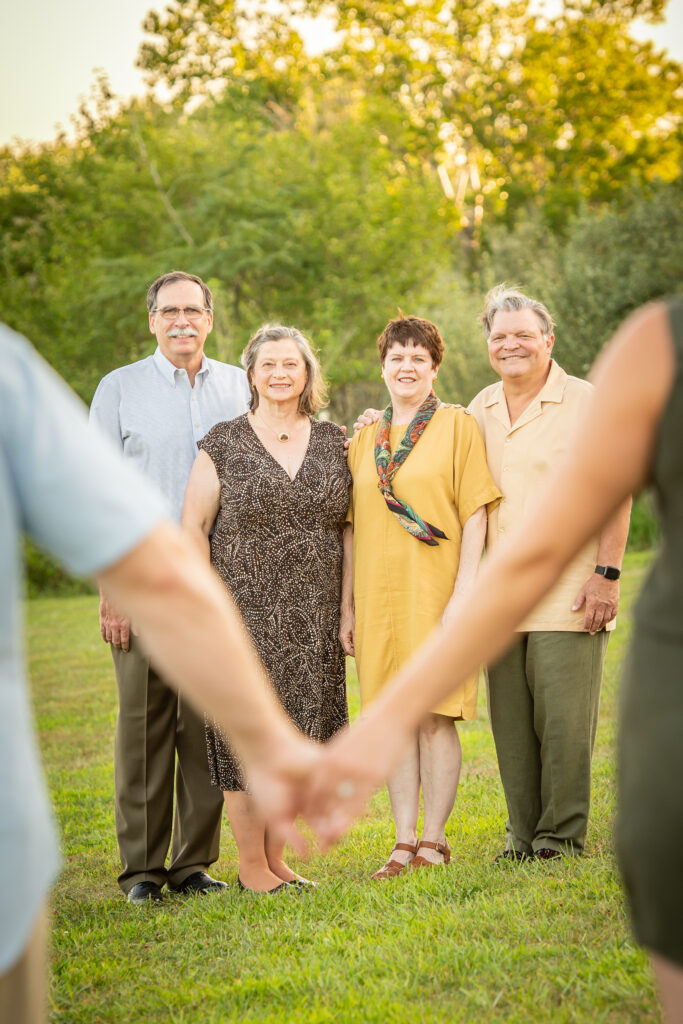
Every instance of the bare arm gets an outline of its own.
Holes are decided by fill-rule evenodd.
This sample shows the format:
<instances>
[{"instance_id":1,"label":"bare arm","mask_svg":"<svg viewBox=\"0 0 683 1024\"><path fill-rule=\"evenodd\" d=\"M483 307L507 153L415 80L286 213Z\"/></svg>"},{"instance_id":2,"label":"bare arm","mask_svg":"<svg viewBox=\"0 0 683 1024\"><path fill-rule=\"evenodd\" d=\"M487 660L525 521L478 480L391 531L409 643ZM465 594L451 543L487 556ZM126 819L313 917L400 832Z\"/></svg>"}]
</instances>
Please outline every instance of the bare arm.
<instances>
[{"instance_id":1,"label":"bare arm","mask_svg":"<svg viewBox=\"0 0 683 1024\"><path fill-rule=\"evenodd\" d=\"M605 627L617 614L619 601L619 581L607 579L599 574L593 573L580 590L574 602L572 610L577 610L585 605L584 628L591 633L596 633ZM597 558L598 564L621 568L629 529L632 500L630 495L601 531Z\"/></svg>"},{"instance_id":2,"label":"bare arm","mask_svg":"<svg viewBox=\"0 0 683 1024\"><path fill-rule=\"evenodd\" d=\"M629 318L599 362L595 393L569 452L524 523L486 559L454 628L438 628L349 732L330 743L310 788L309 813L325 843L339 836L361 810L370 792L392 771L413 729L427 712L482 663L490 661L503 651L519 623L547 592L575 554L596 535L647 477L657 425L672 385L674 362L666 308L653 304ZM336 788L344 781L344 800Z\"/></svg>"},{"instance_id":3,"label":"bare arm","mask_svg":"<svg viewBox=\"0 0 683 1024\"><path fill-rule=\"evenodd\" d=\"M209 535L219 509L220 501L220 483L213 461L205 451L199 451L192 468L185 492L182 516L182 529L190 538L208 562L210 559L210 548Z\"/></svg>"},{"instance_id":4,"label":"bare arm","mask_svg":"<svg viewBox=\"0 0 683 1024\"><path fill-rule=\"evenodd\" d=\"M343 544L343 561L341 607L339 638L345 653L351 656L355 656L355 613L353 597L353 526L348 522L344 527Z\"/></svg>"},{"instance_id":5,"label":"bare arm","mask_svg":"<svg viewBox=\"0 0 683 1024\"><path fill-rule=\"evenodd\" d=\"M250 787L264 816L283 834L295 839L289 826L300 809L304 780L319 758L318 750L298 733L286 717L249 642L240 618L226 590L188 539L169 523L157 527L145 540L119 562L97 575L98 582L119 608L134 618L140 629L141 640L164 677L174 684L199 710L210 710L235 746L246 767Z\"/></svg>"},{"instance_id":6,"label":"bare arm","mask_svg":"<svg viewBox=\"0 0 683 1024\"><path fill-rule=\"evenodd\" d=\"M447 605L442 618L444 624L454 622L458 608L474 582L481 559L487 528L487 515L486 506L482 506L469 517L464 526L461 541L460 559L452 597Z\"/></svg>"}]
</instances>

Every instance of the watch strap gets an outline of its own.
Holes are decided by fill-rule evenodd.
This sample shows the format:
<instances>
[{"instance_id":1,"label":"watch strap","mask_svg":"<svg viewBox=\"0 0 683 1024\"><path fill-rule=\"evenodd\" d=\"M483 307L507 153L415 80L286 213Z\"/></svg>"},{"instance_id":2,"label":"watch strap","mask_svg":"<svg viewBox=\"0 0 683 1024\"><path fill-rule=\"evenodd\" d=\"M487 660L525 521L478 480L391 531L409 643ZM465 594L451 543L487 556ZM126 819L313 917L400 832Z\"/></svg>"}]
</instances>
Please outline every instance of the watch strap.
<instances>
[{"instance_id":1,"label":"watch strap","mask_svg":"<svg viewBox=\"0 0 683 1024\"><path fill-rule=\"evenodd\" d=\"M594 572L610 580L615 581L619 579L621 574L621 570L615 566L607 565L601 565L597 564L595 568Z\"/></svg>"}]
</instances>

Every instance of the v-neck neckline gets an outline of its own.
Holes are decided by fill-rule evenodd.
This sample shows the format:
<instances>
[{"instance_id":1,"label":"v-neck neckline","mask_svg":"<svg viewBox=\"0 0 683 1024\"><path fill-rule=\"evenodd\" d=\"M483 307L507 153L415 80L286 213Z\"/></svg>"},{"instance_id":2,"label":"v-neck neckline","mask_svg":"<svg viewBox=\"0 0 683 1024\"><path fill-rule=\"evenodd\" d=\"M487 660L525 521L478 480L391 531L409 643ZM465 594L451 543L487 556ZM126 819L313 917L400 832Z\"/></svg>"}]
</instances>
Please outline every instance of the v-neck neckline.
<instances>
[{"instance_id":1,"label":"v-neck neckline","mask_svg":"<svg viewBox=\"0 0 683 1024\"><path fill-rule=\"evenodd\" d=\"M294 483L299 475L308 457L310 450L313 437L313 420L309 417L310 430L308 442L301 462L298 467L296 472L292 478L288 472L284 467L267 448L256 432L249 418L249 413L244 414L247 426L258 445L272 461L283 473L290 483Z\"/></svg>"}]
</instances>

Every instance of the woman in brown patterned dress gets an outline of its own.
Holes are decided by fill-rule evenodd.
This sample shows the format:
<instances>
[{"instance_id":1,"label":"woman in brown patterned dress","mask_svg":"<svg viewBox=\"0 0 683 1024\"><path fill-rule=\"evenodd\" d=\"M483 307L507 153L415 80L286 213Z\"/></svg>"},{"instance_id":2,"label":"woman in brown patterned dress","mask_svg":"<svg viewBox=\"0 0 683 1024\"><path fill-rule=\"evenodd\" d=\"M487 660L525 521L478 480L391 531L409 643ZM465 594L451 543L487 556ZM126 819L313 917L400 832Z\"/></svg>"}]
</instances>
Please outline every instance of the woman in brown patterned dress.
<instances>
[{"instance_id":1,"label":"woman in brown patterned dress","mask_svg":"<svg viewBox=\"0 0 683 1024\"><path fill-rule=\"evenodd\" d=\"M344 434L337 425L312 418L324 402L324 387L318 363L307 340L294 328L266 324L250 340L241 358L251 387L250 413L218 424L204 437L187 486L182 524L196 539L236 601L246 627L286 711L305 734L318 741L326 741L347 722L344 655L338 638L341 594L342 530L349 502L349 476L344 453ZM221 787L240 858L238 882L242 888L272 893L287 884L307 885L283 860L283 844L274 842L255 813L236 758L215 725L207 722L207 746L212 783Z\"/></svg>"}]
</instances>

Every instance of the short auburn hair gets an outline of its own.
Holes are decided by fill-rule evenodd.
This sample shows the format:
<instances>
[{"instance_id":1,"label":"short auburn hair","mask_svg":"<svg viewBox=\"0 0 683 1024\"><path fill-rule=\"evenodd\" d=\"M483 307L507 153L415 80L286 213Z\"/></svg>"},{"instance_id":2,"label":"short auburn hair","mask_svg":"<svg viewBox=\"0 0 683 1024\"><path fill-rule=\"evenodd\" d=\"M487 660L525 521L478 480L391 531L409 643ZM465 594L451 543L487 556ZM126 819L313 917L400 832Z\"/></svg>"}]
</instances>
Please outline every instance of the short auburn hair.
<instances>
[{"instance_id":1,"label":"short auburn hair","mask_svg":"<svg viewBox=\"0 0 683 1024\"><path fill-rule=\"evenodd\" d=\"M381 364L383 364L389 350L395 343L405 347L410 341L415 345L421 345L429 352L434 368L438 368L443 358L444 350L444 342L438 329L431 321L413 316L406 316L401 313L399 317L391 320L386 326L377 341Z\"/></svg>"}]
</instances>

